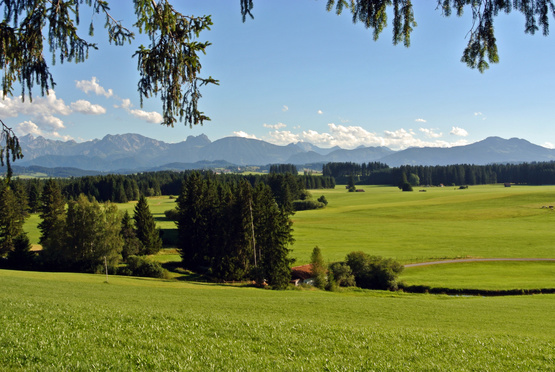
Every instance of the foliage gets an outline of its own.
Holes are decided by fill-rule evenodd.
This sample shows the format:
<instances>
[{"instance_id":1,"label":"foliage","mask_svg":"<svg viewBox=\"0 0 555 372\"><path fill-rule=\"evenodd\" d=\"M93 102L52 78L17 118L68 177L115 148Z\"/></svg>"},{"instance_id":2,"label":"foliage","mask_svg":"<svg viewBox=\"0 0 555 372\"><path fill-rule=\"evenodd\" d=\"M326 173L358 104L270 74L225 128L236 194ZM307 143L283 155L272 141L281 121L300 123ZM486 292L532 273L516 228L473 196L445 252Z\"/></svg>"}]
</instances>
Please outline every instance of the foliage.
<instances>
[{"instance_id":1,"label":"foliage","mask_svg":"<svg viewBox=\"0 0 555 372\"><path fill-rule=\"evenodd\" d=\"M164 213L165 217L169 220L173 221L177 221L178 219L179 214L176 208L172 208L174 209L166 210Z\"/></svg>"},{"instance_id":2,"label":"foliage","mask_svg":"<svg viewBox=\"0 0 555 372\"><path fill-rule=\"evenodd\" d=\"M13 242L13 250L9 251L7 257L7 267L15 269L21 269L28 270L34 268L35 264L36 257L35 253L31 251L31 245L29 239L25 233L22 233L16 237Z\"/></svg>"},{"instance_id":3,"label":"foliage","mask_svg":"<svg viewBox=\"0 0 555 372\"><path fill-rule=\"evenodd\" d=\"M293 201L292 206L293 210L297 211L310 210L318 209L323 208L326 206L323 202L311 200L295 200L297 201Z\"/></svg>"},{"instance_id":4,"label":"foliage","mask_svg":"<svg viewBox=\"0 0 555 372\"><path fill-rule=\"evenodd\" d=\"M130 255L126 261L127 264L126 268L130 271L130 275L143 277L164 278L166 274L165 275L165 271L159 262L152 261L147 258L143 256Z\"/></svg>"},{"instance_id":5,"label":"foliage","mask_svg":"<svg viewBox=\"0 0 555 372\"><path fill-rule=\"evenodd\" d=\"M123 240L120 233L121 229L121 217L115 205L108 203L101 205L95 200L90 201L82 195L75 201L69 202L65 218L58 219L54 224L51 232L43 243L42 257L48 268L68 270L75 270L87 272L94 272L106 262L111 266L115 266L120 261L123 244Z\"/></svg>"},{"instance_id":6,"label":"foliage","mask_svg":"<svg viewBox=\"0 0 555 372\"><path fill-rule=\"evenodd\" d=\"M328 202L325 196L326 195L324 195L320 196L317 200L319 202L324 204L324 206L327 206L328 204Z\"/></svg>"},{"instance_id":7,"label":"foliage","mask_svg":"<svg viewBox=\"0 0 555 372\"><path fill-rule=\"evenodd\" d=\"M349 253L346 257L345 262L351 268L357 284L360 288L389 290L393 290L397 289L397 277L403 270L403 265L392 259L387 259L377 256L371 256L361 251Z\"/></svg>"},{"instance_id":8,"label":"foliage","mask_svg":"<svg viewBox=\"0 0 555 372\"><path fill-rule=\"evenodd\" d=\"M135 233L141 244L140 253L142 255L148 255L157 253L162 247L162 240L160 234L161 234L160 230L156 228L156 224L152 215L145 197L141 196L135 207L133 219L134 219L135 229Z\"/></svg>"},{"instance_id":9,"label":"foliage","mask_svg":"<svg viewBox=\"0 0 555 372\"><path fill-rule=\"evenodd\" d=\"M210 275L221 280L241 280L251 276L256 278L258 282L265 280L270 284L282 288L288 283L290 274L289 266L292 261L287 257L290 251L287 247L292 241L291 234L292 230L288 212L277 205L270 187L262 184L253 189L249 182L244 179L234 186L222 182L210 175L203 176L199 173L194 173L189 176L184 184L182 192L177 201L178 218L177 222L181 255L185 267L192 270L209 270Z\"/></svg>"},{"instance_id":10,"label":"foliage","mask_svg":"<svg viewBox=\"0 0 555 372\"><path fill-rule=\"evenodd\" d=\"M332 273L337 286L350 287L356 285L355 277L353 274L352 270L349 265L344 262L335 262L329 266L330 273Z\"/></svg>"},{"instance_id":11,"label":"foliage","mask_svg":"<svg viewBox=\"0 0 555 372\"><path fill-rule=\"evenodd\" d=\"M39 217L43 220L39 223L38 227L41 233L39 241L43 245L53 231L55 226L60 223L60 220L64 217L65 207L66 203L62 196L60 187L56 181L52 179L48 179L45 184L40 198L39 211Z\"/></svg>"},{"instance_id":12,"label":"foliage","mask_svg":"<svg viewBox=\"0 0 555 372\"><path fill-rule=\"evenodd\" d=\"M23 234L23 225L25 217L18 207L18 202L16 197L10 186L5 186L0 193L0 257L2 257L15 249L15 240L19 235Z\"/></svg>"},{"instance_id":13,"label":"foliage","mask_svg":"<svg viewBox=\"0 0 555 372\"><path fill-rule=\"evenodd\" d=\"M286 173L290 173L297 176L298 172L297 167L293 164L272 164L269 169L269 173L281 173L285 174Z\"/></svg>"},{"instance_id":14,"label":"foliage","mask_svg":"<svg viewBox=\"0 0 555 372\"><path fill-rule=\"evenodd\" d=\"M328 283L327 270L327 266L325 262L320 248L317 246L313 249L312 253L310 263L311 261L311 273L314 280L314 286L321 289L325 289Z\"/></svg>"},{"instance_id":15,"label":"foliage","mask_svg":"<svg viewBox=\"0 0 555 372\"><path fill-rule=\"evenodd\" d=\"M121 234L123 240L122 255L123 260L126 261L129 256L138 254L142 248L141 241L137 237L133 223L130 215L128 211L125 211L122 218L120 234Z\"/></svg>"},{"instance_id":16,"label":"foliage","mask_svg":"<svg viewBox=\"0 0 555 372\"><path fill-rule=\"evenodd\" d=\"M413 189L412 185L408 182L404 182L400 185L400 189L403 191L413 191Z\"/></svg>"}]
</instances>

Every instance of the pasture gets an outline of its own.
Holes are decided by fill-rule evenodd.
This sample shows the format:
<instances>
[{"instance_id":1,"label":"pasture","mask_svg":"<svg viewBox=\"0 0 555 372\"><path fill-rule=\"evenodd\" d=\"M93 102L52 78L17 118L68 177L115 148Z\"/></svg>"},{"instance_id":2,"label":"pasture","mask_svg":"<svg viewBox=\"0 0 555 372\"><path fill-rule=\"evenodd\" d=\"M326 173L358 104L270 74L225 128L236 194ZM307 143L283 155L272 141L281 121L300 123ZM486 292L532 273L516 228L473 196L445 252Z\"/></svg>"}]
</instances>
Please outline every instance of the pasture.
<instances>
[{"instance_id":1,"label":"pasture","mask_svg":"<svg viewBox=\"0 0 555 372\"><path fill-rule=\"evenodd\" d=\"M103 275L24 272L0 270L0 363L1 369L54 371L61 370L277 370L293 371L312 370L551 370L555 364L555 295L503 297L455 297L364 291L337 293L318 291L271 291L262 289L229 287L219 285L125 277L110 277L107 284Z\"/></svg>"},{"instance_id":2,"label":"pasture","mask_svg":"<svg viewBox=\"0 0 555 372\"><path fill-rule=\"evenodd\" d=\"M555 254L553 243L555 239L555 211L542 206L555 205L555 186L514 186L507 189L501 185L472 186L464 190L448 187L436 187L422 188L427 192L402 192L396 187L362 186L356 188L365 188L365 193L348 193L343 186L337 186L335 190L312 190L314 197L325 195L329 203L325 210L299 211L293 216L296 242L293 246L293 254L299 264L308 263L313 247L317 245L321 248L325 258L331 262L342 260L348 252L360 250L370 254L394 258L404 263L420 262L449 258L474 257L553 258Z\"/></svg>"}]
</instances>

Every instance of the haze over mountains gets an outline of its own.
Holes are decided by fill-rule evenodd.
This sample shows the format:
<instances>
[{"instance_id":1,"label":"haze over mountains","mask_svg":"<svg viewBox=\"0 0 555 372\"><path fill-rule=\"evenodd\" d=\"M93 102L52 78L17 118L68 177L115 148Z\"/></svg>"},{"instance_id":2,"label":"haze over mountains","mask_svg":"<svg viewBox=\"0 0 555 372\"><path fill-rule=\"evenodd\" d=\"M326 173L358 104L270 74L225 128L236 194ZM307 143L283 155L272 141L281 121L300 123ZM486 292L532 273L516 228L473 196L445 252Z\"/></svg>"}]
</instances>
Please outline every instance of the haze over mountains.
<instances>
[{"instance_id":1,"label":"haze over mountains","mask_svg":"<svg viewBox=\"0 0 555 372\"><path fill-rule=\"evenodd\" d=\"M353 162L358 163L379 161L393 167L407 164L422 165L475 164L538 162L555 160L555 150L533 144L523 139L491 137L469 145L447 148L410 148L399 151L394 151L386 147L361 147L349 150L336 147L325 149L304 142L282 146L271 144L264 141L239 137L227 137L212 142L205 135L189 136L186 141L178 143L167 143L135 134L108 135L103 138L80 143L73 141L65 142L27 135L19 138L25 158L16 162L16 166L69 167L104 172L121 172L172 169L176 170L228 166L264 165L280 163L292 163L300 166L308 164L334 162Z\"/></svg>"}]
</instances>

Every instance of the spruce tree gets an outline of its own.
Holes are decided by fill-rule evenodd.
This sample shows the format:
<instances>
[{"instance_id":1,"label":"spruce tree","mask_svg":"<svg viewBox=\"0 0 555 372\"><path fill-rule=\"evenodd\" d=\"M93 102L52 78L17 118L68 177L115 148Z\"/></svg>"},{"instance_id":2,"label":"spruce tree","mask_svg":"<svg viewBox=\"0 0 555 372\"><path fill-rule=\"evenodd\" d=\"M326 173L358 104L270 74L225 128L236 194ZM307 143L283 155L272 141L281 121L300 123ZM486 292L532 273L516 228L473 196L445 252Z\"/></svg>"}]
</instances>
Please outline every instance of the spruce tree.
<instances>
[{"instance_id":1,"label":"spruce tree","mask_svg":"<svg viewBox=\"0 0 555 372\"><path fill-rule=\"evenodd\" d=\"M121 224L121 228L120 233L123 239L122 257L125 262L129 256L138 254L141 248L141 243L137 237L133 226L133 222L130 215L126 210L122 218Z\"/></svg>"},{"instance_id":2,"label":"spruce tree","mask_svg":"<svg viewBox=\"0 0 555 372\"><path fill-rule=\"evenodd\" d=\"M255 254L257 262L257 267L254 271L258 277L257 280L265 279L269 285L277 289L283 289L287 286L291 278L291 272L290 267L294 260L288 256L291 251L288 247L294 240L292 237L292 222L287 214L284 210L279 208L273 197L271 189L267 185L259 184L254 191L253 218L255 234Z\"/></svg>"},{"instance_id":3,"label":"spruce tree","mask_svg":"<svg viewBox=\"0 0 555 372\"><path fill-rule=\"evenodd\" d=\"M60 220L64 218L65 208L65 201L61 194L61 190L57 182L53 178L46 181L40 200L39 215L42 221L39 223L38 227L41 232L39 243L44 245L50 234L55 230L54 227Z\"/></svg>"},{"instance_id":4,"label":"spruce tree","mask_svg":"<svg viewBox=\"0 0 555 372\"><path fill-rule=\"evenodd\" d=\"M317 245L313 250L311 257L311 272L314 279L314 286L321 289L325 289L327 282L327 268L322 255L321 250Z\"/></svg>"},{"instance_id":5,"label":"spruce tree","mask_svg":"<svg viewBox=\"0 0 555 372\"><path fill-rule=\"evenodd\" d=\"M14 242L17 237L23 233L23 226L24 218L21 214L17 204L17 200L10 186L5 186L0 195L0 257L4 257L8 253L14 250Z\"/></svg>"},{"instance_id":6,"label":"spruce tree","mask_svg":"<svg viewBox=\"0 0 555 372\"><path fill-rule=\"evenodd\" d=\"M139 254L146 255L155 254L159 252L162 247L162 240L160 236L160 230L156 228L156 223L150 211L147 200L144 196L141 196L134 210L135 229L137 237L141 243L141 249Z\"/></svg>"}]
</instances>

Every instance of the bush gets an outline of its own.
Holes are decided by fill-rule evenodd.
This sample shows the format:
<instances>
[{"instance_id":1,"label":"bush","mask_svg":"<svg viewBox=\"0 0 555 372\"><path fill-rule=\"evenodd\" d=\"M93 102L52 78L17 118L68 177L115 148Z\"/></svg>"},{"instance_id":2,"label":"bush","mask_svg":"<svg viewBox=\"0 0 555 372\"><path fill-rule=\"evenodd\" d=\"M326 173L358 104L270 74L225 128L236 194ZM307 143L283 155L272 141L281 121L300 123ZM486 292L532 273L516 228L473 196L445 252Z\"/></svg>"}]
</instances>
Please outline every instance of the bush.
<instances>
[{"instance_id":1,"label":"bush","mask_svg":"<svg viewBox=\"0 0 555 372\"><path fill-rule=\"evenodd\" d=\"M413 191L413 188L411 184L407 182L404 182L401 186L401 190L404 191Z\"/></svg>"},{"instance_id":2,"label":"bush","mask_svg":"<svg viewBox=\"0 0 555 372\"><path fill-rule=\"evenodd\" d=\"M393 290L398 289L397 282L398 275L402 272L404 267L398 262L392 259L387 259L377 256L371 256L363 252L350 252L346 258L346 264L350 266L354 275L357 285L362 288L372 289Z\"/></svg>"},{"instance_id":3,"label":"bush","mask_svg":"<svg viewBox=\"0 0 555 372\"><path fill-rule=\"evenodd\" d=\"M326 207L328 204L328 202L324 195L323 195L316 200L321 203L323 203Z\"/></svg>"},{"instance_id":4,"label":"bush","mask_svg":"<svg viewBox=\"0 0 555 372\"><path fill-rule=\"evenodd\" d=\"M127 258L127 270L120 269L120 273L125 272L131 272L131 275L143 277L164 278L166 275L165 271L160 263L151 260L143 256L138 256L132 255Z\"/></svg>"},{"instance_id":5,"label":"bush","mask_svg":"<svg viewBox=\"0 0 555 372\"><path fill-rule=\"evenodd\" d=\"M310 200L295 200L297 201L293 201L293 208L295 211L310 210L323 208L325 206L324 203L318 201Z\"/></svg>"},{"instance_id":6,"label":"bush","mask_svg":"<svg viewBox=\"0 0 555 372\"><path fill-rule=\"evenodd\" d=\"M176 221L178 220L178 216L179 214L176 208L172 208L174 209L166 210L164 213L167 219L171 220L172 221Z\"/></svg>"},{"instance_id":7,"label":"bush","mask_svg":"<svg viewBox=\"0 0 555 372\"><path fill-rule=\"evenodd\" d=\"M344 286L342 287L355 286L356 284L355 277L353 274L351 267L347 264L343 262L337 262L330 265L329 270L333 275L337 286Z\"/></svg>"}]
</instances>

